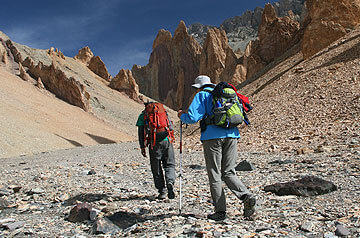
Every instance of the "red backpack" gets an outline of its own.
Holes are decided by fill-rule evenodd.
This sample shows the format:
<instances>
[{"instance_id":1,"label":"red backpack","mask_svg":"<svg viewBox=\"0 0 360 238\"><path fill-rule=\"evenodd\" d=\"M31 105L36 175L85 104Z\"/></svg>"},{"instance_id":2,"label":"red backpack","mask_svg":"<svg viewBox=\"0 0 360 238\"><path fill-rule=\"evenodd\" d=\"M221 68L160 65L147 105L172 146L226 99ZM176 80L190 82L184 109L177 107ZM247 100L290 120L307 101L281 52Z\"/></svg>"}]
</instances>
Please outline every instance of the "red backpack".
<instances>
[{"instance_id":1,"label":"red backpack","mask_svg":"<svg viewBox=\"0 0 360 238\"><path fill-rule=\"evenodd\" d=\"M153 148L156 142L156 138L158 133L160 133L163 135L167 135L163 138L167 137L171 143L175 140L174 138L174 134L173 130L171 130L170 126L170 122L166 111L163 104L156 102L152 102L154 103L150 103L145 106L144 116L145 128L145 145L151 144L151 148Z\"/></svg>"}]
</instances>

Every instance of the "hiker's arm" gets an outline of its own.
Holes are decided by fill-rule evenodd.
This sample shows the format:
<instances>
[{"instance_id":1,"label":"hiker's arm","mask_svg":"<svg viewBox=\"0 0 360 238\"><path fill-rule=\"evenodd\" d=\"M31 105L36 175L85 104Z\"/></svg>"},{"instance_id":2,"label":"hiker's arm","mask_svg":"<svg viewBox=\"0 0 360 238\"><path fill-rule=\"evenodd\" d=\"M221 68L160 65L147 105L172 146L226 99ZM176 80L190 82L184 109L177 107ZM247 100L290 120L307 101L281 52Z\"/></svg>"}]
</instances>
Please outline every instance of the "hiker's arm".
<instances>
[{"instance_id":1,"label":"hiker's arm","mask_svg":"<svg viewBox=\"0 0 360 238\"><path fill-rule=\"evenodd\" d=\"M200 92L196 94L189 108L187 113L181 113L180 116L181 121L187 124L193 124L197 122L203 118L206 112L206 110L204 102L204 92Z\"/></svg>"},{"instance_id":2,"label":"hiker's arm","mask_svg":"<svg viewBox=\"0 0 360 238\"><path fill-rule=\"evenodd\" d=\"M146 156L146 148L144 142L144 126L138 126L138 136L139 144L141 149L141 153L145 158Z\"/></svg>"},{"instance_id":3,"label":"hiker's arm","mask_svg":"<svg viewBox=\"0 0 360 238\"><path fill-rule=\"evenodd\" d=\"M144 139L145 138L144 135L144 126L138 126L138 137L140 148L145 148Z\"/></svg>"}]
</instances>

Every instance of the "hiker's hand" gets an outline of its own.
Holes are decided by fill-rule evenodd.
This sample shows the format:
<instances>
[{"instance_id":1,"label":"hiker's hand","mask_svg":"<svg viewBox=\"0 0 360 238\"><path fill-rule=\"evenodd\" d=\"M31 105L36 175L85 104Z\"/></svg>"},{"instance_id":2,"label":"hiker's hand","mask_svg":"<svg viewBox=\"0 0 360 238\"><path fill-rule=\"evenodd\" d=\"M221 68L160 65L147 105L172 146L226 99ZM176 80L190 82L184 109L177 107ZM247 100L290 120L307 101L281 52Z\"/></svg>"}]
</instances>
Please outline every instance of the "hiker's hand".
<instances>
[{"instance_id":1,"label":"hiker's hand","mask_svg":"<svg viewBox=\"0 0 360 238\"><path fill-rule=\"evenodd\" d=\"M178 117L180 118L183 113L186 113L182 110L178 110Z\"/></svg>"},{"instance_id":2,"label":"hiker's hand","mask_svg":"<svg viewBox=\"0 0 360 238\"><path fill-rule=\"evenodd\" d=\"M146 148L144 147L145 148L141 148L141 154L145 157L147 157L146 152Z\"/></svg>"}]
</instances>

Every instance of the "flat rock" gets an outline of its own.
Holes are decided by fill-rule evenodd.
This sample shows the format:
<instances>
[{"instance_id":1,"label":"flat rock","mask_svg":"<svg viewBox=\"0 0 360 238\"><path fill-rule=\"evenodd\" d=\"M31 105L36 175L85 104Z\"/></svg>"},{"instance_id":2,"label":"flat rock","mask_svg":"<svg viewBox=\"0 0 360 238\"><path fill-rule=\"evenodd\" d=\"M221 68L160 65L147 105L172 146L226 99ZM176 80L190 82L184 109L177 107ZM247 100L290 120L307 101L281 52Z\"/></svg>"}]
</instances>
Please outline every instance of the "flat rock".
<instances>
[{"instance_id":1,"label":"flat rock","mask_svg":"<svg viewBox=\"0 0 360 238\"><path fill-rule=\"evenodd\" d=\"M249 162L245 160L244 160L238 164L235 168L236 171L251 171L255 170L255 167Z\"/></svg>"},{"instance_id":2,"label":"flat rock","mask_svg":"<svg viewBox=\"0 0 360 238\"><path fill-rule=\"evenodd\" d=\"M286 195L309 196L313 196L320 195L332 192L337 190L337 186L330 182L314 176L307 176L301 179L289 182L283 183L277 183L263 187L265 192L271 192L277 195L281 196Z\"/></svg>"},{"instance_id":3,"label":"flat rock","mask_svg":"<svg viewBox=\"0 0 360 238\"><path fill-rule=\"evenodd\" d=\"M119 227L118 227L107 218L103 218L96 220L96 221L93 226L93 232L96 234L103 234L114 233L120 231Z\"/></svg>"}]
</instances>

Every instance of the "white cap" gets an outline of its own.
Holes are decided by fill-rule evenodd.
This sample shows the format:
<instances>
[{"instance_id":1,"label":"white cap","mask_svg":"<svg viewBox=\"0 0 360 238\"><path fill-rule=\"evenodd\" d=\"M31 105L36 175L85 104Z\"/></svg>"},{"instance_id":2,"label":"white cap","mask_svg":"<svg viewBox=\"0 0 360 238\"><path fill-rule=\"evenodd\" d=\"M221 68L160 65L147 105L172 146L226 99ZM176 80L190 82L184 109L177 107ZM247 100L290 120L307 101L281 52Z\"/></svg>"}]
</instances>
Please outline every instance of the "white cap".
<instances>
[{"instance_id":1,"label":"white cap","mask_svg":"<svg viewBox=\"0 0 360 238\"><path fill-rule=\"evenodd\" d=\"M202 75L198 76L195 80L195 84L192 85L192 87L196 88L200 88L204 86L205 85L216 85L212 83L211 82L211 81L209 77L204 75Z\"/></svg>"}]
</instances>

